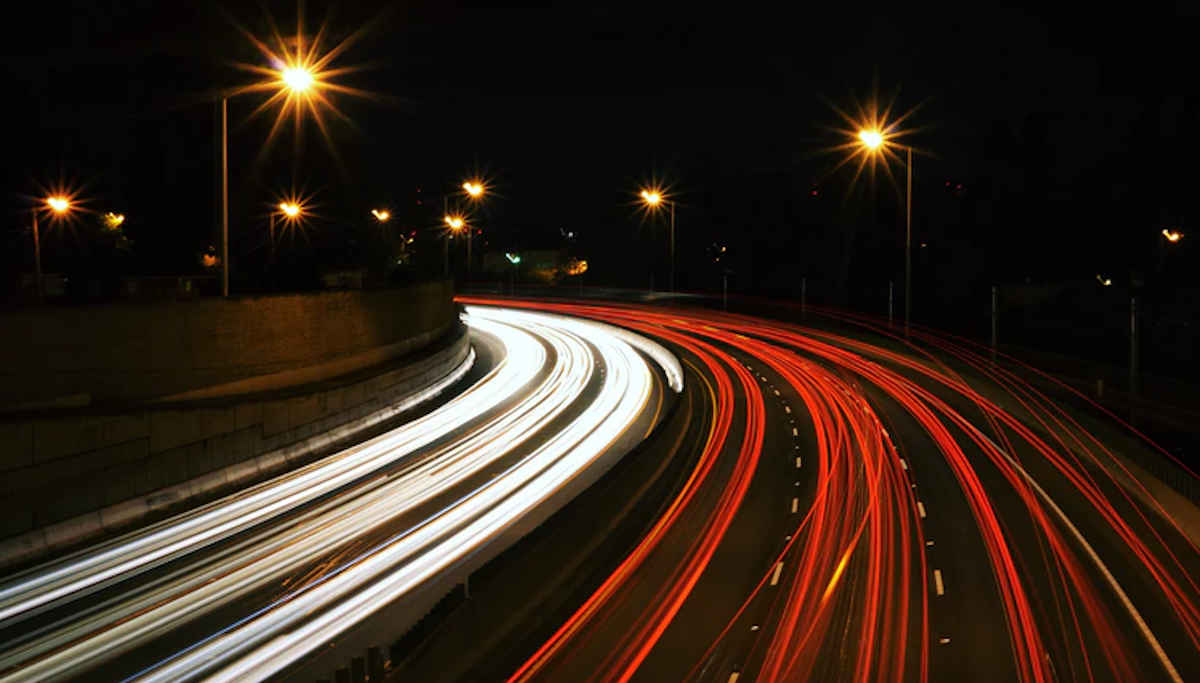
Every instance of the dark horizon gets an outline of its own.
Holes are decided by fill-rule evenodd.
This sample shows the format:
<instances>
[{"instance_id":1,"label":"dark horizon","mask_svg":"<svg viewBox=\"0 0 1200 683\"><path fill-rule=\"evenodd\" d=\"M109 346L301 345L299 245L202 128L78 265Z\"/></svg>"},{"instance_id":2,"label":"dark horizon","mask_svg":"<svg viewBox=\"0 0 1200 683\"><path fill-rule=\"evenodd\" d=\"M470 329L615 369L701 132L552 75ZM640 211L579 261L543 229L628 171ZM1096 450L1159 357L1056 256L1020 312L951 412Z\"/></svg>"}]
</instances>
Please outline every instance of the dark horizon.
<instances>
[{"instance_id":1,"label":"dark horizon","mask_svg":"<svg viewBox=\"0 0 1200 683\"><path fill-rule=\"evenodd\" d=\"M1042 16L996 9L969 19L938 11L864 17L827 8L789 17L750 8L736 17L681 9L490 8L374 3L305 12L308 33L325 24L333 43L361 27L369 28L333 65L370 67L338 80L377 94L378 98L335 97L352 124L330 118L332 152L309 119L297 147L285 131L257 164L274 111L246 121L266 95L245 95L230 101L231 230L234 253L252 246L274 193L294 186L314 193L320 216L309 234L336 249L338 228L385 204L413 229L436 230L436 215L421 211L477 168L488 172L496 193L481 224L491 249L556 246L560 228L574 229L597 282L643 286L650 256L630 276L628 238L651 231L639 223L634 193L653 176L670 183L679 202L680 284L713 288L704 249L715 241L729 244L737 290L787 292L798 274L838 280L823 264L841 263L847 226L854 232L851 262L840 277L885 282L901 273L903 167L892 165L898 184L862 182L851 196L849 167L830 173L841 157L823 151L842 142L829 128L842 124L828 103L849 109L877 90L915 115L914 242L928 242L990 282L1084 280L1102 272L1124 286L1154 268L1161 228L1188 230L1187 181L1196 142L1186 129L1198 106L1186 91L1185 37L1197 26L1197 13L1179 4L1175 16ZM269 28L258 8L176 8L82 3L65 11L62 31L7 39L5 64L18 120L6 181L9 264L25 263L21 213L38 185L62 177L85 186L97 209L127 212L137 273L172 273L194 269L194 253L215 241L212 90L248 80L228 63L263 61L233 22L260 36ZM283 34L295 25L295 3L272 3L268 9ZM33 25L53 25L57 12L32 17ZM55 258L51 233L45 258L52 269Z\"/></svg>"}]
</instances>

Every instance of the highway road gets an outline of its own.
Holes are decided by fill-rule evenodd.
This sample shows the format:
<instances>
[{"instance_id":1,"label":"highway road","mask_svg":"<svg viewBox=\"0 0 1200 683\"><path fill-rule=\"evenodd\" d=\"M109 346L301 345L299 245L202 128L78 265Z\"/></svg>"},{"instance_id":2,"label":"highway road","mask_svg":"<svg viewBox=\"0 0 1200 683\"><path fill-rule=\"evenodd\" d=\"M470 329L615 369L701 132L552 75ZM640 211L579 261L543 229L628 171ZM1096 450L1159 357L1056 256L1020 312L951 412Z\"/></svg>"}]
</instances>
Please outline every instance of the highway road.
<instances>
[{"instance_id":1,"label":"highway road","mask_svg":"<svg viewBox=\"0 0 1200 683\"><path fill-rule=\"evenodd\" d=\"M654 342L603 324L533 312L469 307L466 315L479 368L469 386L436 409L389 432L313 464L160 523L4 579L0 586L0 674L4 680L49 680L73 678L159 680L255 680L303 668L305 661L386 605L393 608L422 587L501 550L641 440L657 420L668 397L683 387L678 361ZM461 380L452 376L429 391L431 395Z\"/></svg>"},{"instance_id":2,"label":"highway road","mask_svg":"<svg viewBox=\"0 0 1200 683\"><path fill-rule=\"evenodd\" d=\"M391 680L606 681L1183 681L1200 679L1200 513L1145 475L1130 456L1171 458L1120 420L1014 361L994 362L976 345L918 328L908 340L874 319L812 308L800 324L724 313L691 306L466 297L477 360L462 392L394 431L311 466L162 523L0 582L0 671L7 681L70 678L192 679L331 678L322 650L346 642L385 606L402 605L419 587L455 576L474 558L470 596L388 652ZM545 520L550 499L564 506Z\"/></svg>"},{"instance_id":3,"label":"highway road","mask_svg":"<svg viewBox=\"0 0 1200 683\"><path fill-rule=\"evenodd\" d=\"M1084 417L1027 381L1028 372L1009 363L993 364L979 347L918 329L908 341L875 320L824 311L819 324L800 325L698 309L618 304L465 298L467 304L495 303L572 315L620 325L663 342L678 353L686 370L686 418L668 422L647 448L678 476L648 468L615 471L604 484L609 501L580 501L618 516L628 512L611 499L640 499L649 486L659 488L650 517L598 528L573 515L551 519L552 533L524 541L517 558L502 559L468 601L423 644L394 663L395 680L698 681L868 680L889 681L1179 681L1200 679L1200 554L1190 508L1142 477L1121 451L1156 448L1110 415L1096 428L1097 410ZM622 540L605 545L590 537L612 532ZM552 581L560 590L511 589Z\"/></svg>"}]
</instances>

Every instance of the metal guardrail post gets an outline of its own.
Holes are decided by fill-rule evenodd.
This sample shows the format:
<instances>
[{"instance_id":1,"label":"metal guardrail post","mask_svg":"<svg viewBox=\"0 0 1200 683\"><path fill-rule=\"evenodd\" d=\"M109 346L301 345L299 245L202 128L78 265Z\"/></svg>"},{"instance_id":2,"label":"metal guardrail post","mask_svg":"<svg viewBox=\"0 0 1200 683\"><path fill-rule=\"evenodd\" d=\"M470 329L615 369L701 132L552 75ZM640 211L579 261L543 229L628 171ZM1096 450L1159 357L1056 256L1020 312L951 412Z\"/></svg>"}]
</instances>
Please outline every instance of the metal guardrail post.
<instances>
[{"instance_id":1,"label":"metal guardrail post","mask_svg":"<svg viewBox=\"0 0 1200 683\"><path fill-rule=\"evenodd\" d=\"M1131 396L1137 397L1139 393L1139 370L1138 366L1139 356L1138 350L1137 297L1130 297L1130 359L1129 366L1130 378L1129 383Z\"/></svg>"},{"instance_id":2,"label":"metal guardrail post","mask_svg":"<svg viewBox=\"0 0 1200 683\"><path fill-rule=\"evenodd\" d=\"M369 647L367 651L367 670L370 681L379 681L383 680L385 671L384 658L380 647Z\"/></svg>"}]
</instances>

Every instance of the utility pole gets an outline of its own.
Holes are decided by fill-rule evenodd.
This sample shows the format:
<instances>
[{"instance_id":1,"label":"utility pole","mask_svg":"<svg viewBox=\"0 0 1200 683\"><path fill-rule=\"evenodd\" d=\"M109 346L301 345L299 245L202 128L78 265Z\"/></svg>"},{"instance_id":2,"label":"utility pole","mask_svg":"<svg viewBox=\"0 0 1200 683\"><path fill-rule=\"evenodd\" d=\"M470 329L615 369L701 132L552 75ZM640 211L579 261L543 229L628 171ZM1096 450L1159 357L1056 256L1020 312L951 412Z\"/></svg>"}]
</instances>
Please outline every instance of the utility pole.
<instances>
[{"instance_id":1,"label":"utility pole","mask_svg":"<svg viewBox=\"0 0 1200 683\"><path fill-rule=\"evenodd\" d=\"M906 241L905 264L905 337L910 335L911 304L912 300L911 277L911 252L912 234L911 230L912 184L913 163L912 158L912 149L911 146L905 148L907 152L906 167Z\"/></svg>"},{"instance_id":2,"label":"utility pole","mask_svg":"<svg viewBox=\"0 0 1200 683\"><path fill-rule=\"evenodd\" d=\"M221 287L222 297L229 298L229 241L228 218L229 214L228 199L228 158L227 97L223 95L220 100L219 109L220 133L220 155L221 175L220 198L221 248Z\"/></svg>"},{"instance_id":3,"label":"utility pole","mask_svg":"<svg viewBox=\"0 0 1200 683\"><path fill-rule=\"evenodd\" d=\"M1129 368L1130 376L1129 380L1130 392L1133 396L1137 396L1139 392L1139 374L1138 369L1139 355L1138 350L1137 297L1135 296L1130 298L1130 357Z\"/></svg>"},{"instance_id":4,"label":"utility pole","mask_svg":"<svg viewBox=\"0 0 1200 683\"><path fill-rule=\"evenodd\" d=\"M993 365L996 361L997 355L998 333L998 287L993 285L991 288L991 358Z\"/></svg>"},{"instance_id":5,"label":"utility pole","mask_svg":"<svg viewBox=\"0 0 1200 683\"><path fill-rule=\"evenodd\" d=\"M675 212L676 201L670 201L670 258L669 285L669 292L675 293Z\"/></svg>"},{"instance_id":6,"label":"utility pole","mask_svg":"<svg viewBox=\"0 0 1200 683\"><path fill-rule=\"evenodd\" d=\"M44 287L42 271L39 230L38 213L38 208L32 209L32 223L35 257L35 289L36 299L39 304L44 300Z\"/></svg>"}]
</instances>

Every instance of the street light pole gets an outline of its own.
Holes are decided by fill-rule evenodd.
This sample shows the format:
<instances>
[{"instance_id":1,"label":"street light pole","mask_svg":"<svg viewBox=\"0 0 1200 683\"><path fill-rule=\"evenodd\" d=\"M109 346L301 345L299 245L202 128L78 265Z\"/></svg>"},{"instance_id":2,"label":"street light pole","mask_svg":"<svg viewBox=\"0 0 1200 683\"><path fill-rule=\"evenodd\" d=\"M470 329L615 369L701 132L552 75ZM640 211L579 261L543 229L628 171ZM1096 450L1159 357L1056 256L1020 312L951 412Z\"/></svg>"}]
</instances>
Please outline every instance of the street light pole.
<instances>
[{"instance_id":1,"label":"street light pole","mask_svg":"<svg viewBox=\"0 0 1200 683\"><path fill-rule=\"evenodd\" d=\"M35 207L32 211L32 223L35 258L35 289L37 301L42 302L44 297L40 245L39 227L38 218L38 209Z\"/></svg>"},{"instance_id":2,"label":"street light pole","mask_svg":"<svg viewBox=\"0 0 1200 683\"><path fill-rule=\"evenodd\" d=\"M911 146L906 146L906 235L905 258L905 336L908 337L910 333L910 324L912 295L911 282L911 248L912 236L911 232L912 182L913 163Z\"/></svg>"},{"instance_id":3,"label":"street light pole","mask_svg":"<svg viewBox=\"0 0 1200 683\"><path fill-rule=\"evenodd\" d=\"M276 215L273 209L269 216L269 238L270 242L269 249L269 265L273 268L275 261L275 251L276 247L275 240L275 235Z\"/></svg>"},{"instance_id":4,"label":"street light pole","mask_svg":"<svg viewBox=\"0 0 1200 683\"><path fill-rule=\"evenodd\" d=\"M675 208L676 202L672 200L670 203L670 251L669 292L675 293Z\"/></svg>"},{"instance_id":5,"label":"street light pole","mask_svg":"<svg viewBox=\"0 0 1200 683\"><path fill-rule=\"evenodd\" d=\"M228 95L222 94L219 105L220 137L220 164L221 168L220 209L221 237L221 296L227 298L229 294L228 198L228 152L227 109Z\"/></svg>"}]
</instances>

